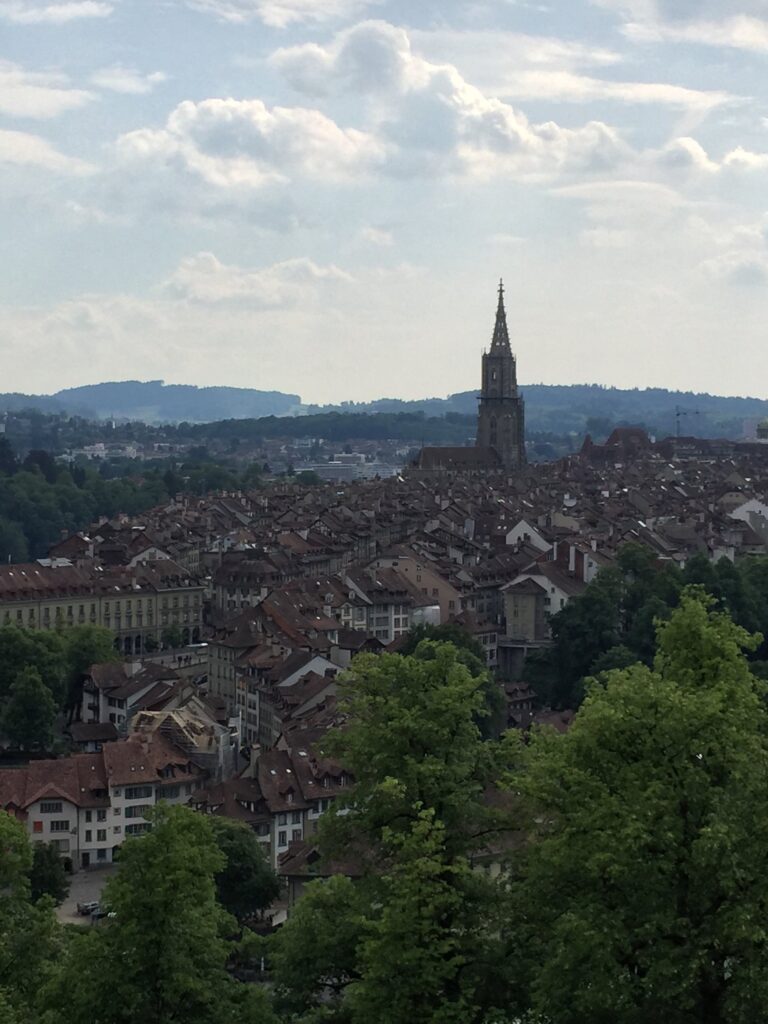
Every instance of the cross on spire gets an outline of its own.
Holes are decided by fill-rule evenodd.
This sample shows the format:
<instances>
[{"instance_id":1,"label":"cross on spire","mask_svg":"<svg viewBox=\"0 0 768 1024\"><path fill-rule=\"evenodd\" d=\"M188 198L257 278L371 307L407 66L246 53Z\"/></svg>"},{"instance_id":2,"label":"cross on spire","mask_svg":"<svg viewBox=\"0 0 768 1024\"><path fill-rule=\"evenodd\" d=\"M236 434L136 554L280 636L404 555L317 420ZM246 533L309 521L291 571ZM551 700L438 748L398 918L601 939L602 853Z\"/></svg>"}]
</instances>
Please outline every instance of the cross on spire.
<instances>
[{"instance_id":1,"label":"cross on spire","mask_svg":"<svg viewBox=\"0 0 768 1024\"><path fill-rule=\"evenodd\" d=\"M504 302L504 292L503 279L500 279L498 291L498 302L496 314L496 318L491 347L491 352L502 350L506 352L510 352L510 346Z\"/></svg>"}]
</instances>

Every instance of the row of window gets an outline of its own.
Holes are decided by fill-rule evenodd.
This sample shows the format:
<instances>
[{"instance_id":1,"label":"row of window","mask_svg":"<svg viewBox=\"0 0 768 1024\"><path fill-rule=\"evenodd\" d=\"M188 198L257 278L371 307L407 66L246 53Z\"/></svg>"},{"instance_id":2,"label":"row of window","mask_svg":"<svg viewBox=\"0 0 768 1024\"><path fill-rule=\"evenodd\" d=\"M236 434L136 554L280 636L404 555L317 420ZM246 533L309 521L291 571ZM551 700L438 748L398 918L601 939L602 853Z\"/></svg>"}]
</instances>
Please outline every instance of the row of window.
<instances>
[{"instance_id":1,"label":"row of window","mask_svg":"<svg viewBox=\"0 0 768 1024\"><path fill-rule=\"evenodd\" d=\"M285 847L288 845L287 834L287 830L278 831L278 847ZM302 840L302 828L292 829L291 837L292 841Z\"/></svg>"}]
</instances>

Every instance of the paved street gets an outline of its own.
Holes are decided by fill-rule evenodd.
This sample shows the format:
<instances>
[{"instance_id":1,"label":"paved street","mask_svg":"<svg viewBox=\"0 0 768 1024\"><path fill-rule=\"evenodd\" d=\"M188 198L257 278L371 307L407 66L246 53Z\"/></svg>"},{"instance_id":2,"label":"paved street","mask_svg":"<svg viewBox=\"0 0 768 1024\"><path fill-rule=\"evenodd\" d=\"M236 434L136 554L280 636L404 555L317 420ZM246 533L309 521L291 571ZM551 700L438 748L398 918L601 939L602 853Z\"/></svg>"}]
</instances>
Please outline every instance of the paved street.
<instances>
[{"instance_id":1,"label":"paved street","mask_svg":"<svg viewBox=\"0 0 768 1024\"><path fill-rule=\"evenodd\" d=\"M71 923L88 924L90 919L77 915L76 903L99 900L106 881L117 871L117 865L109 865L78 871L72 876L70 891L68 897L56 911L60 923Z\"/></svg>"}]
</instances>

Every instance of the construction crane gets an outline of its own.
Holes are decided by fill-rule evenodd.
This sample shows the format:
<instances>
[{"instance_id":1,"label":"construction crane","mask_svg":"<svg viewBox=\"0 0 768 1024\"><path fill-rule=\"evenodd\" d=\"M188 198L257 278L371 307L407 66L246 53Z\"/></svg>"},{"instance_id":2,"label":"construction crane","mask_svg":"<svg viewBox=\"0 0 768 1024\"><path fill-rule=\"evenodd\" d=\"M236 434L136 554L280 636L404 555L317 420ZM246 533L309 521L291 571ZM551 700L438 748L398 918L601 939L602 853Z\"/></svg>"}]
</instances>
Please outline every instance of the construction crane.
<instances>
[{"instance_id":1,"label":"construction crane","mask_svg":"<svg viewBox=\"0 0 768 1024\"><path fill-rule=\"evenodd\" d=\"M699 410L695 409L683 409L679 406L675 406L676 433L676 438L681 437L681 417L692 415L699 415Z\"/></svg>"}]
</instances>

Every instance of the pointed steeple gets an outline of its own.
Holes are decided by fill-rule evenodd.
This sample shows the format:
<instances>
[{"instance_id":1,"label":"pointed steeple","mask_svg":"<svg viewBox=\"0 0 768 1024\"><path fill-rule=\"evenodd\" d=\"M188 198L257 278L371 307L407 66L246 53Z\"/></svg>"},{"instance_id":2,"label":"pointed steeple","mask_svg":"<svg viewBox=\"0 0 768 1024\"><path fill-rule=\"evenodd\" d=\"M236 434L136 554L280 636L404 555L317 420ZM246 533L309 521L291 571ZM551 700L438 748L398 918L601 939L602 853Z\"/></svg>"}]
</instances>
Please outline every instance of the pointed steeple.
<instances>
[{"instance_id":1,"label":"pointed steeple","mask_svg":"<svg viewBox=\"0 0 768 1024\"><path fill-rule=\"evenodd\" d=\"M492 353L497 353L501 351L505 353L511 352L508 332L504 302L504 291L503 280L500 280L498 292L498 301L495 324L491 348Z\"/></svg>"}]
</instances>

